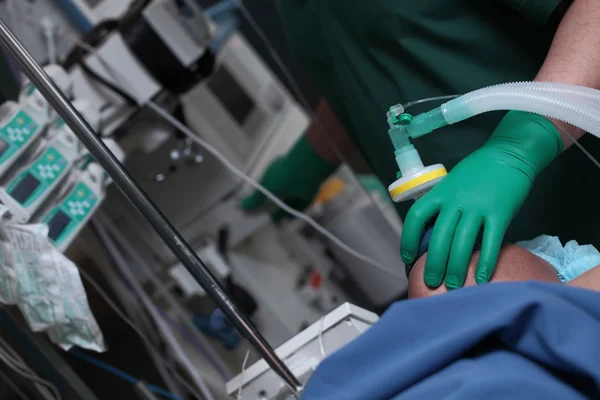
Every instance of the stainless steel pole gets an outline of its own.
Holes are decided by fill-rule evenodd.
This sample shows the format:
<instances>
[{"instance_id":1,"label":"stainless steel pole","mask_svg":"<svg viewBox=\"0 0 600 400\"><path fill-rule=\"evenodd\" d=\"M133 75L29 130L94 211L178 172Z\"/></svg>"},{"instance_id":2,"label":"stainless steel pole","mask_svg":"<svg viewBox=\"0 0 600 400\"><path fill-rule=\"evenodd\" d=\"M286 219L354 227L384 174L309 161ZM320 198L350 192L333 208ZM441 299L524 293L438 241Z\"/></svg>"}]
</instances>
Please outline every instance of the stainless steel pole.
<instances>
[{"instance_id":1,"label":"stainless steel pole","mask_svg":"<svg viewBox=\"0 0 600 400\"><path fill-rule=\"evenodd\" d=\"M301 384L251 322L238 308L228 296L225 290L202 261L133 179L94 131L42 69L5 24L0 19L0 45L17 61L23 72L36 87L110 176L118 187L150 223L194 278L219 306L242 335L247 338L268 364L295 393L301 388Z\"/></svg>"}]
</instances>

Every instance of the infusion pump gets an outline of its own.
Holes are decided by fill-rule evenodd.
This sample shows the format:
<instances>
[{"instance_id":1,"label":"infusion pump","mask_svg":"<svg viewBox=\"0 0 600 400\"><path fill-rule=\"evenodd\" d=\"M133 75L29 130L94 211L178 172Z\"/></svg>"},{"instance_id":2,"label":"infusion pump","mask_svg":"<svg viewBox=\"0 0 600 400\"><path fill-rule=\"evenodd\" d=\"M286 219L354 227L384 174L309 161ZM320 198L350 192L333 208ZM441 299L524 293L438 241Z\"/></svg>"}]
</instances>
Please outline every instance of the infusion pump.
<instances>
[{"instance_id":1,"label":"infusion pump","mask_svg":"<svg viewBox=\"0 0 600 400\"><path fill-rule=\"evenodd\" d=\"M182 97L185 118L189 127L203 139L225 156L228 160L254 178L258 179L274 157L286 152L310 124L308 117L266 64L241 35L234 33L217 54L214 73ZM127 157L127 167L161 210L191 244L207 230L203 217L214 212L220 215L219 219L225 220L228 213L220 213L217 206L222 199L241 189L243 183L231 174L222 164L206 151L200 151L204 158L202 163L179 169L161 181L149 180L147 176L156 174L158 165L165 164L174 145L172 136L166 135L164 143L159 143L150 150L139 149ZM143 250L149 261L157 261L165 267L172 265L174 261L172 253L141 217L131 209L128 201L116 192L108 201L107 211L112 220L118 221L121 230L132 238L136 247ZM152 122L151 127L155 130L161 122ZM147 132L150 137L150 129L139 129Z\"/></svg>"}]
</instances>

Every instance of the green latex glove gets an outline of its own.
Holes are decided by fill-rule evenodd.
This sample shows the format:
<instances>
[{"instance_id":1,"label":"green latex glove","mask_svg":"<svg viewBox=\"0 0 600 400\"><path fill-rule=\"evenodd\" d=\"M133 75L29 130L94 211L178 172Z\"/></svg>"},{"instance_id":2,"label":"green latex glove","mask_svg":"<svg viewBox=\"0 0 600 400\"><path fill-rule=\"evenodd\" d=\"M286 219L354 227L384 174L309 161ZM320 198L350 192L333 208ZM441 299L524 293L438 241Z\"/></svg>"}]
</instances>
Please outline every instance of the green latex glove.
<instances>
[{"instance_id":1,"label":"green latex glove","mask_svg":"<svg viewBox=\"0 0 600 400\"><path fill-rule=\"evenodd\" d=\"M401 252L404 263L414 263L426 224L437 216L428 250L424 275L425 283L431 287L438 287L444 280L448 289L463 287L469 263L478 234L483 231L482 246L476 272L476 283L485 283L492 276L506 229L530 192L535 178L563 149L563 141L555 126L544 117L529 113L511 111L503 119L485 145L464 159L439 183L428 193L412 206L406 218L401 239Z\"/></svg>"},{"instance_id":2,"label":"green latex glove","mask_svg":"<svg viewBox=\"0 0 600 400\"><path fill-rule=\"evenodd\" d=\"M302 136L286 156L276 158L267 169L260 183L294 209L302 211L310 205L317 193L321 184L334 172L337 166L323 161L308 142L306 136ZM247 211L255 210L263 206L266 199L262 193L257 191L242 200L241 208ZM273 216L274 221L278 221L288 214L279 209Z\"/></svg>"}]
</instances>

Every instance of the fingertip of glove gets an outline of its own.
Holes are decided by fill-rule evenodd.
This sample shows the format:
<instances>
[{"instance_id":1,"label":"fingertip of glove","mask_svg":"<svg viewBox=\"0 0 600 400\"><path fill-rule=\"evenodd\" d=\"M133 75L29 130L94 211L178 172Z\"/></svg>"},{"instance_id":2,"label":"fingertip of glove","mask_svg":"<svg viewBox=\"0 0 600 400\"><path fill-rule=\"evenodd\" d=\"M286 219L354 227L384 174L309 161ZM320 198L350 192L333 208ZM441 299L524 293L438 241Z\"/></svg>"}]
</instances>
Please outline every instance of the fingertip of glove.
<instances>
[{"instance_id":1,"label":"fingertip of glove","mask_svg":"<svg viewBox=\"0 0 600 400\"><path fill-rule=\"evenodd\" d=\"M487 273L485 272L478 272L476 275L476 283L479 284L484 284L488 282L489 281L489 277Z\"/></svg>"},{"instance_id":2,"label":"fingertip of glove","mask_svg":"<svg viewBox=\"0 0 600 400\"><path fill-rule=\"evenodd\" d=\"M442 278L434 274L428 274L426 273L424 277L424 282L425 280L426 285L432 288L436 288L440 286L442 282Z\"/></svg>"},{"instance_id":3,"label":"fingertip of glove","mask_svg":"<svg viewBox=\"0 0 600 400\"><path fill-rule=\"evenodd\" d=\"M402 251L401 254L402 261L406 264L412 264L414 261L414 256L408 253L409 252Z\"/></svg>"},{"instance_id":4,"label":"fingertip of glove","mask_svg":"<svg viewBox=\"0 0 600 400\"><path fill-rule=\"evenodd\" d=\"M460 288L461 286L456 278L452 277L448 277L445 283L446 287L449 291L452 290Z\"/></svg>"}]
</instances>

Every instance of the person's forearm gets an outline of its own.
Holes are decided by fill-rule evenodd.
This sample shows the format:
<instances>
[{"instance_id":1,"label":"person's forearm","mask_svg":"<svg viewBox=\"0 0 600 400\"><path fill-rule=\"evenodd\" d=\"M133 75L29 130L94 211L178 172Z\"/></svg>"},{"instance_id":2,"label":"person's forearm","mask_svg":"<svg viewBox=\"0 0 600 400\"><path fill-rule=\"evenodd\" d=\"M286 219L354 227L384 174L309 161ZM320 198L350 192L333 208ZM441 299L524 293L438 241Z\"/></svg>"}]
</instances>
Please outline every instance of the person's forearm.
<instances>
[{"instance_id":1,"label":"person's forearm","mask_svg":"<svg viewBox=\"0 0 600 400\"><path fill-rule=\"evenodd\" d=\"M582 274L576 278L568 282L567 285L574 287L591 290L595 291L600 292L600 266L596 266Z\"/></svg>"},{"instance_id":2,"label":"person's forearm","mask_svg":"<svg viewBox=\"0 0 600 400\"><path fill-rule=\"evenodd\" d=\"M341 162L341 156L345 159L349 157L355 150L354 144L337 118L325 100L321 100L315 113L315 116L309 127L306 135L308 141L311 146L323 160L333 164L337 164Z\"/></svg>"},{"instance_id":3,"label":"person's forearm","mask_svg":"<svg viewBox=\"0 0 600 400\"><path fill-rule=\"evenodd\" d=\"M562 19L544 63L536 77L537 81L557 82L585 86L600 89L600 0L573 0L571 5ZM565 132L569 133L573 138L578 139L585 133L581 130L563 122L553 121L559 128L566 150L573 142Z\"/></svg>"}]
</instances>

